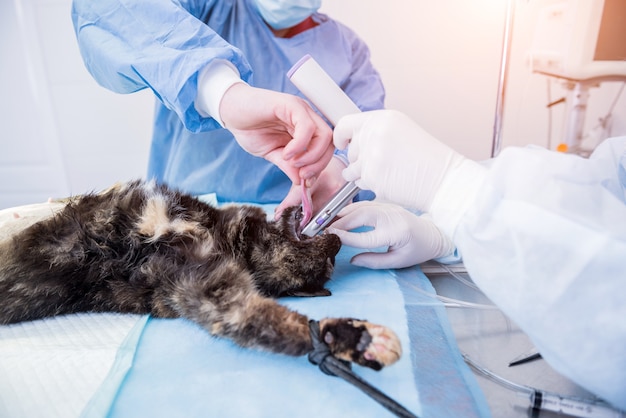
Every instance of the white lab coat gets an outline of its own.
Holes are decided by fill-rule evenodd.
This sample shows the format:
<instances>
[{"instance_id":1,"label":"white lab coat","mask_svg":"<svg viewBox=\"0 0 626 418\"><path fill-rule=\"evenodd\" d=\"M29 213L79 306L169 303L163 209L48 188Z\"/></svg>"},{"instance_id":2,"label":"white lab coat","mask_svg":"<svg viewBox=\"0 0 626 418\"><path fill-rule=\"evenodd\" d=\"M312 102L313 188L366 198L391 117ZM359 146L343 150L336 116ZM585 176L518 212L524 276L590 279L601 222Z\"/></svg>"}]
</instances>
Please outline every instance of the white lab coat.
<instances>
[{"instance_id":1,"label":"white lab coat","mask_svg":"<svg viewBox=\"0 0 626 418\"><path fill-rule=\"evenodd\" d=\"M476 178L480 183L475 197L461 216L452 235L470 276L486 295L528 334L547 362L559 372L618 407L626 410L626 137L605 140L588 159L532 147L507 149L491 161L485 172Z\"/></svg>"}]
</instances>

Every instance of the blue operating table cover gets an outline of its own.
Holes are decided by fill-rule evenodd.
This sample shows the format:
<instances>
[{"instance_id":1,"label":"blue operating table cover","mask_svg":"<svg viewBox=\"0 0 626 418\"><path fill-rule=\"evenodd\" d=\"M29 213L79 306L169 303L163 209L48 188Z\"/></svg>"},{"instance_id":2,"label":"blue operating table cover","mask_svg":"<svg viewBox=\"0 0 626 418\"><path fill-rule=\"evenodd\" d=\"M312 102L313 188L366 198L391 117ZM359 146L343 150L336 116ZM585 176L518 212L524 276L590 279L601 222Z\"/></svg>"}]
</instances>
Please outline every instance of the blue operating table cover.
<instances>
[{"instance_id":1,"label":"blue operating table cover","mask_svg":"<svg viewBox=\"0 0 626 418\"><path fill-rule=\"evenodd\" d=\"M158 319L146 316L135 326L120 349L110 373L83 412L82 417L278 417L373 417L392 416L389 412L358 389L339 378L325 375L305 357L292 357L239 347L227 340L212 337L195 323L182 319ZM315 319L327 317L353 317L388 326L397 333L402 343L403 355L397 363L378 372L356 365L352 367L356 373L418 416L457 417L485 417L490 415L486 401L472 374L460 355L442 303L423 293L436 294L430 282L418 267L399 270L371 270L352 266L348 261L358 250L344 246L336 258L335 274L328 286L333 296L312 298L283 298L278 301Z\"/></svg>"}]
</instances>

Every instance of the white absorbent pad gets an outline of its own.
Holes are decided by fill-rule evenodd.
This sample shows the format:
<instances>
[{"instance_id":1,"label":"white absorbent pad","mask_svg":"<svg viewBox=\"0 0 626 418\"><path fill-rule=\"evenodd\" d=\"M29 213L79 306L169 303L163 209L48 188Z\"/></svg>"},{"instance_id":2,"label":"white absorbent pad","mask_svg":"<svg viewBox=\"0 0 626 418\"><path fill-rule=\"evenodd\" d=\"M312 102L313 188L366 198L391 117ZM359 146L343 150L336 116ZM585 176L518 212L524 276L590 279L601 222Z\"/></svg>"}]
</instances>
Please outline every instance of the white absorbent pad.
<instances>
[{"instance_id":1,"label":"white absorbent pad","mask_svg":"<svg viewBox=\"0 0 626 418\"><path fill-rule=\"evenodd\" d=\"M9 325L0 326L0 417L21 418L65 418L78 417L89 400L100 386L111 369L120 346L134 325L142 317L137 315L107 314L77 314Z\"/></svg>"}]
</instances>

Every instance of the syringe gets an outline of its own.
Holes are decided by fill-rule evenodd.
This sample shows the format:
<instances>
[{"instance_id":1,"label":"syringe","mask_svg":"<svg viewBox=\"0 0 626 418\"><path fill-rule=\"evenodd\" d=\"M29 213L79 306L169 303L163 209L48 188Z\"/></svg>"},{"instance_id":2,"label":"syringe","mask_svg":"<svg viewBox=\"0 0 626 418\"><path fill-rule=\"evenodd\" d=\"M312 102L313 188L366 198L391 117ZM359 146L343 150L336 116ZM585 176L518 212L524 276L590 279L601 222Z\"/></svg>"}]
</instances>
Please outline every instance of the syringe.
<instances>
[{"instance_id":1,"label":"syringe","mask_svg":"<svg viewBox=\"0 0 626 418\"><path fill-rule=\"evenodd\" d=\"M529 388L527 389L533 389L531 393L516 392L519 397L529 397L530 401L530 408L538 410L546 410L576 417L589 418L625 418L625 414L612 408L603 402L590 399L585 399L569 396L560 395L536 389Z\"/></svg>"},{"instance_id":2,"label":"syringe","mask_svg":"<svg viewBox=\"0 0 626 418\"><path fill-rule=\"evenodd\" d=\"M578 397L561 395L541 390L512 382L501 377L474 362L468 355L463 354L464 361L474 370L502 386L512 390L520 397L526 398L530 400L530 408L538 410L545 410L582 418L626 418L626 414L613 408L605 402L595 399L586 399Z\"/></svg>"}]
</instances>

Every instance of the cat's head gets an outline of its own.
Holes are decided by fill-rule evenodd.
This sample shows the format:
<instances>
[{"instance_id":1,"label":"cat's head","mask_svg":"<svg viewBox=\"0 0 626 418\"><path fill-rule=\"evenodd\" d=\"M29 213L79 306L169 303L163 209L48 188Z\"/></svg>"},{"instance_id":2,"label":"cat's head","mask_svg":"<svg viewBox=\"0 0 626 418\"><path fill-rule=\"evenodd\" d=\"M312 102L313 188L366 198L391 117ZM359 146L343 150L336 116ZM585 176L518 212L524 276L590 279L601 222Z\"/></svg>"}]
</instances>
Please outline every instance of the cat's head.
<instances>
[{"instance_id":1,"label":"cat's head","mask_svg":"<svg viewBox=\"0 0 626 418\"><path fill-rule=\"evenodd\" d=\"M266 295L275 297L282 296L328 296L331 292L323 287L330 279L334 269L335 256L340 251L341 241L337 235L325 233L314 237L309 237L301 233L301 227L302 213L301 208L293 206L286 209L278 220L267 224L267 228L257 237L258 244L251 249L249 260L259 290Z\"/></svg>"}]
</instances>

